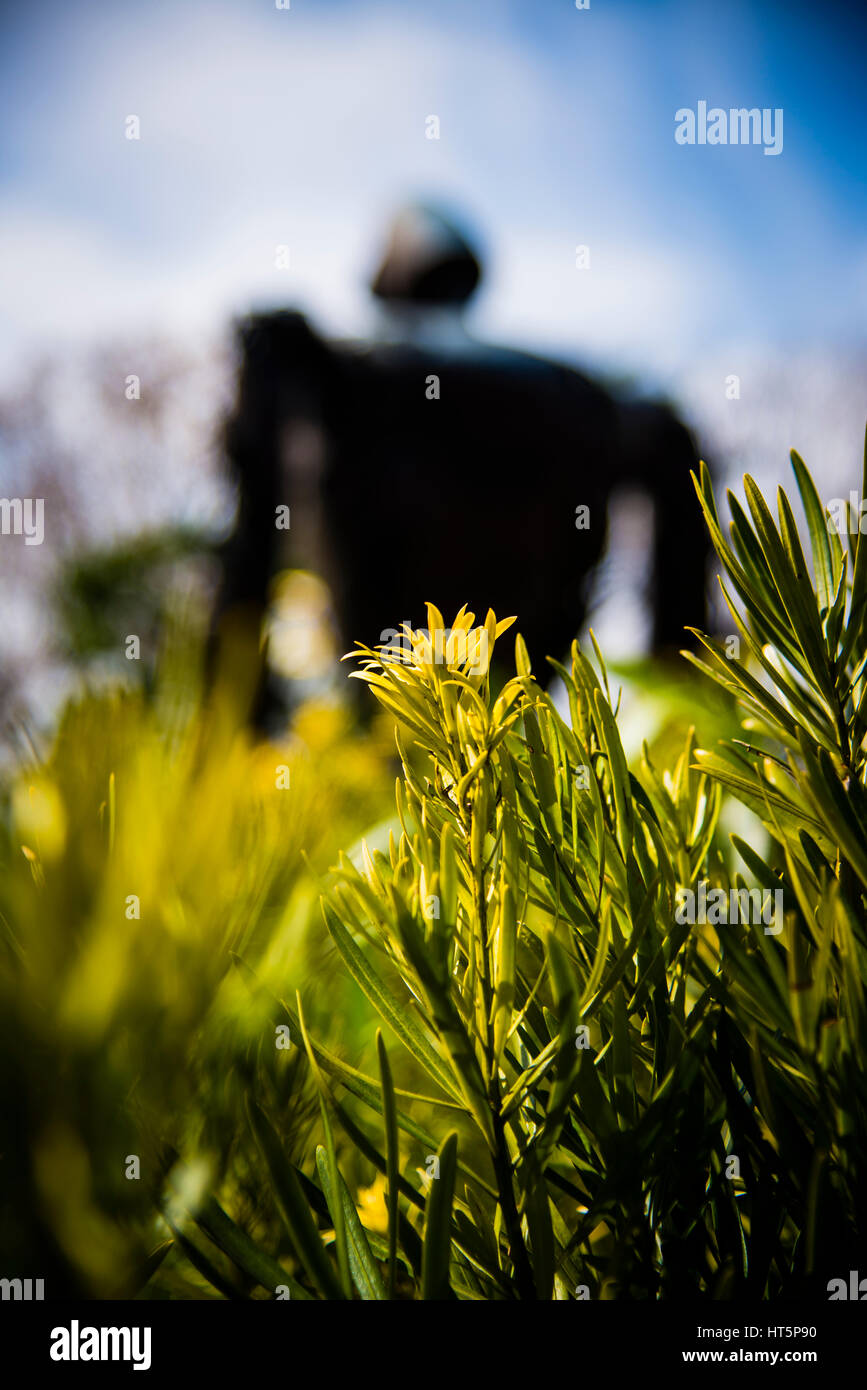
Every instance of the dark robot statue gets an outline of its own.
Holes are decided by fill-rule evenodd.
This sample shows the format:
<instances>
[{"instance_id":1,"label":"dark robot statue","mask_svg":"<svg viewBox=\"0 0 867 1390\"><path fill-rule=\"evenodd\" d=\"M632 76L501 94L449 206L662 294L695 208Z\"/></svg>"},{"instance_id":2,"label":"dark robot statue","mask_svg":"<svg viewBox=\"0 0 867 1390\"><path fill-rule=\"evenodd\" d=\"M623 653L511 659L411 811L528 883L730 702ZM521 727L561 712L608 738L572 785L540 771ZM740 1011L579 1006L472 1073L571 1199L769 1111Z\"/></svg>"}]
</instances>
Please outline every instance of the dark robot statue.
<instances>
[{"instance_id":1,"label":"dark robot statue","mask_svg":"<svg viewBox=\"0 0 867 1390\"><path fill-rule=\"evenodd\" d=\"M636 485L652 499L655 517L649 599L655 652L685 645L684 626L705 621L706 535L689 477L698 460L691 433L664 404L617 402L605 388L572 368L522 352L475 342L462 330L461 313L482 275L475 251L449 221L432 209L413 206L398 217L371 289L383 308L383 331L370 341L325 341L298 312L283 311L250 317L239 327L240 373L237 401L226 431L226 450L240 498L236 530L225 548L217 617L254 633L256 653L273 574L288 564L312 569L328 583L344 652L358 639L373 646L405 620L425 627L425 600L435 601L448 622L465 602L481 622L489 605L500 617L515 613L535 665L547 655L562 658L584 622L588 578L605 548L607 503L614 489ZM276 528L277 508L289 505L290 531ZM258 718L270 704L264 679L259 692Z\"/></svg>"}]
</instances>

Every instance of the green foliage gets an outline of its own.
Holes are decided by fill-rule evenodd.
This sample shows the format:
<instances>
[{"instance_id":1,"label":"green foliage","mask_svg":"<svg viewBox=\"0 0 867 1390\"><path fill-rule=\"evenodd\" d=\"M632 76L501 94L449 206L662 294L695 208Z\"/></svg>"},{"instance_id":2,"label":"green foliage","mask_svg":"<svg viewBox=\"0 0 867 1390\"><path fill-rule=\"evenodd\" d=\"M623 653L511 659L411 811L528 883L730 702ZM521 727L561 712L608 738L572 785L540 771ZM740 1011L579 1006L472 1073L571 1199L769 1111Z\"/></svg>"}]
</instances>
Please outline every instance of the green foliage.
<instances>
[{"instance_id":1,"label":"green foliage","mask_svg":"<svg viewBox=\"0 0 867 1390\"><path fill-rule=\"evenodd\" d=\"M865 1236L865 1019L867 851L864 780L867 554L856 531L847 552L829 525L805 466L792 456L810 538L812 576L784 493L775 522L753 482L745 479L749 517L732 495L730 541L723 534L707 472L695 483L726 577L723 585L741 647L705 636L699 666L737 702L747 734L702 751L690 728L669 771L648 748L629 766L603 656L572 646L562 714L538 679L521 637L514 641L515 675L499 690L489 679L494 650L514 620L460 612L450 628L430 604L427 632L407 632L404 647L359 648L356 670L393 724L400 761L395 816L323 874L323 859L382 812L375 798L346 814L375 768L356 741L322 747L280 811L258 790L253 769L281 760L188 713L167 755L159 713L136 716L125 749L104 706L105 754L90 767L93 738L75 723L38 777L36 801L12 792L6 861L21 860L5 891L2 972L9 1056L20 1028L38 1056L75 1038L69 1075L104 1092L87 1100L95 1127L128 1084L131 1043L145 1031L151 1055L135 1079L137 1139L150 1144L158 1217L138 1222L141 1267L127 1283L151 1296L329 1299L541 1299L825 1296L826 1281L856 1267ZM109 910L133 868L161 884L151 950L136 931L120 946ZM89 1191L54 1218L68 1260L94 1205L106 1229L113 1199ZM764 843L723 842L720 812L736 799L763 823ZM80 1171L96 1135L82 1134L49 1087L49 1110ZM779 917L720 909L750 889L782 897ZM37 1137L27 1179L49 1206L55 1185ZM306 910L317 874L330 953L314 946ZM176 1103L188 1108L184 1123L167 1123L159 1091L174 1056ZM159 792L146 836L122 806L141 806L150 786ZM304 967L312 961L333 971L319 989ZM75 757L87 794L75 813ZM106 1079L94 1052L116 1059ZM715 903L692 918L685 902ZM325 829L323 795L337 822ZM107 802L95 835L98 796Z\"/></svg>"},{"instance_id":2,"label":"green foliage","mask_svg":"<svg viewBox=\"0 0 867 1390\"><path fill-rule=\"evenodd\" d=\"M787 497L780 488L777 526L751 478L744 479L752 525L731 494L731 543L721 532L706 469L696 484L717 552L741 605L722 581L726 600L751 662L726 661L717 642L702 638L710 659L695 663L738 696L750 738L698 756L700 767L754 810L770 834L773 850L765 859L741 841L736 846L760 885L782 889L786 906L785 933L762 953L747 949L745 941L726 937L721 968L730 1008L752 1053L742 1069L768 1132L753 1131L748 1152L767 1192L766 1225L791 1218L801 1239L796 1261L807 1271L855 1259L867 1220L864 1165L867 1154L867 1095L862 1060L867 1053L865 891L867 887L867 807L864 740L867 729L867 542L850 513L846 550L803 462L793 451L792 462L810 536L813 584ZM867 488L867 447L862 491Z\"/></svg>"},{"instance_id":3,"label":"green foliage","mask_svg":"<svg viewBox=\"0 0 867 1390\"><path fill-rule=\"evenodd\" d=\"M168 1234L153 1215L179 1154L185 1156L174 1177L219 1184L235 1217L276 1226L276 1206L258 1177L259 1155L245 1118L246 1077L267 1026L231 960L241 950L268 986L292 973L325 1030L330 1010L344 1011L350 1028L362 1029L367 1021L338 979L329 982L323 968L327 933L317 929L319 876L338 851L386 811L389 788L386 748L378 732L351 737L344 716L327 706L302 709L292 735L274 743L256 743L225 688L213 690L206 704L197 695L185 651L169 652L152 700L139 691L92 694L69 704L48 752L13 769L0 792L0 1222L4 1268L31 1270L54 1291L109 1295L130 1287L131 1273ZM162 1283L175 1294L201 1296L202 1286L177 1270L174 1251L159 1270ZM270 1085L281 1098L291 1093L296 1053L275 1055ZM313 1089L295 1097L293 1116L300 1146L317 1111ZM139 1156L141 1177L127 1178L127 1155Z\"/></svg>"},{"instance_id":4,"label":"green foliage","mask_svg":"<svg viewBox=\"0 0 867 1390\"><path fill-rule=\"evenodd\" d=\"M730 661L722 643L702 638L713 661L698 663L738 697L755 743L731 741L713 754L695 750L691 732L673 774L658 774L647 752L634 773L626 763L604 666L573 646L566 721L536 681L522 640L515 641L516 676L492 699L487 678L494 644L510 623L460 612L450 631L430 604L427 633L407 633L411 652L361 648L361 677L397 721L403 775L396 786L400 833L358 865L343 856L337 882L322 904L328 928L348 970L396 1043L409 1052L429 1094L396 1104L385 1043L379 1038L381 1080L346 1086L367 1108L366 1120L350 1120L346 1136L386 1176L389 1280L401 1251L409 1274L403 1296L475 1298L777 1296L819 1287L854 1260L862 1234L865 1088L857 1062L865 1047L863 619L867 554L853 544L851 576L801 460L793 459L811 536L816 587L811 584L789 504L781 492L778 530L753 482L746 480L753 529L733 497L732 548L722 538L707 472L697 485L713 538L745 612L727 595L747 659ZM723 791L733 793L763 819L773 846L767 858L735 836L735 846L760 889L783 894L783 919L681 921L683 890L748 888L729 872L715 832ZM345 1109L317 1066L323 1101L346 1120ZM440 1175L426 1182L419 1164L437 1155Z\"/></svg>"},{"instance_id":5,"label":"green foliage","mask_svg":"<svg viewBox=\"0 0 867 1390\"><path fill-rule=\"evenodd\" d=\"M92 658L118 652L127 633L138 634L148 647L147 637L158 633L160 623L166 620L172 582L180 565L203 560L212 544L207 536L186 527L140 535L126 542L69 557L62 563L53 594L61 650L81 666Z\"/></svg>"}]
</instances>

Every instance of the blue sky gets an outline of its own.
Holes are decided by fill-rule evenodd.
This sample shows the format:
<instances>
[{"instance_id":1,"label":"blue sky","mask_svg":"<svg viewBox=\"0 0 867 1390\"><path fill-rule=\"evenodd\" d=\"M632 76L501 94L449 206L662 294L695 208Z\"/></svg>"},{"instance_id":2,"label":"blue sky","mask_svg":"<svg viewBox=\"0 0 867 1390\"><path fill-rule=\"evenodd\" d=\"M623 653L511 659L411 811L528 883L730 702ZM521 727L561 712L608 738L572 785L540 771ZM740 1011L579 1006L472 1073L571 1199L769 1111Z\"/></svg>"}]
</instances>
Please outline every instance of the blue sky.
<instances>
[{"instance_id":1,"label":"blue sky","mask_svg":"<svg viewBox=\"0 0 867 1390\"><path fill-rule=\"evenodd\" d=\"M630 3L596 0L583 12L569 0L293 0L290 11L277 11L272 0L150 0L140 4L44 2L4 7L0 72L0 366L31 346L58 346L85 336L153 329L184 333L215 326L252 302L301 304L332 331L358 331L368 322L365 283L388 211L410 194L441 196L460 206L479 231L491 265L473 324L483 336L509 338L663 379L709 351L863 346L867 313L865 21L833 4ZM675 110L703 100L712 105L783 108L785 148L775 159L755 147L681 147L674 141ZM141 119L141 141L124 139L124 119L133 112ZM275 245L290 245L290 270L274 269ZM575 245L590 246L590 270L575 270ZM440 140L424 139L428 114L441 118Z\"/></svg>"}]
</instances>

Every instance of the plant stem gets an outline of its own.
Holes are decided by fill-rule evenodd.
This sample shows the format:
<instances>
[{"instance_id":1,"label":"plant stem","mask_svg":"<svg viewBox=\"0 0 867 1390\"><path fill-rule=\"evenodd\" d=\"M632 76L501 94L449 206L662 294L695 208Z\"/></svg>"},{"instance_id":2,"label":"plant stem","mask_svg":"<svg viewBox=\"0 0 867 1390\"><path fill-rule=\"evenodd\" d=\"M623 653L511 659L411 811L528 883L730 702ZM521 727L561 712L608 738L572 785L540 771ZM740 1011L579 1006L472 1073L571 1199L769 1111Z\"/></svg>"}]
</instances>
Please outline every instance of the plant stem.
<instances>
[{"instance_id":1,"label":"plant stem","mask_svg":"<svg viewBox=\"0 0 867 1390\"><path fill-rule=\"evenodd\" d=\"M536 1292L532 1269L521 1230L521 1224L514 1193L511 1161L506 1140L499 1080L495 1063L493 1032L490 1020L493 998L488 955L487 909L485 895L484 871L481 866L473 866L473 894L481 957L480 970L485 1028L484 1041L489 1100L493 1124L495 1145L492 1157L500 1205L503 1215L519 1298L523 1300L535 1300ZM471 817L467 816L465 831L469 839L471 833Z\"/></svg>"},{"instance_id":2,"label":"plant stem","mask_svg":"<svg viewBox=\"0 0 867 1390\"><path fill-rule=\"evenodd\" d=\"M505 1126L500 1109L499 1086L495 1077L491 1080L491 1099L496 1146L493 1161L500 1204L507 1233L519 1299L527 1301L535 1300L537 1295L531 1266L521 1230L521 1225L513 1190L511 1164L505 1137Z\"/></svg>"}]
</instances>

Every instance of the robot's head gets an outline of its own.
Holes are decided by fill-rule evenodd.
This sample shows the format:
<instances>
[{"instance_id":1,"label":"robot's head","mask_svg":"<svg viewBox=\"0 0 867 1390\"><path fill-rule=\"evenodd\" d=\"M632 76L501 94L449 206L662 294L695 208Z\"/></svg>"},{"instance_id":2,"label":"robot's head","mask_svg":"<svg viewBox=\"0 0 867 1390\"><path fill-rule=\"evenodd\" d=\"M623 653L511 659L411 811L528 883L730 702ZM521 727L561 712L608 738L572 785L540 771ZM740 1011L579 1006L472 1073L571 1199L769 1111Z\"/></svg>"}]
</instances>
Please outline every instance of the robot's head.
<instances>
[{"instance_id":1,"label":"robot's head","mask_svg":"<svg viewBox=\"0 0 867 1390\"><path fill-rule=\"evenodd\" d=\"M481 266L476 253L456 226L441 212L431 206L415 204L403 209L393 221L385 254L371 285L372 292L380 299L395 304L463 305L469 300L481 279Z\"/></svg>"}]
</instances>

